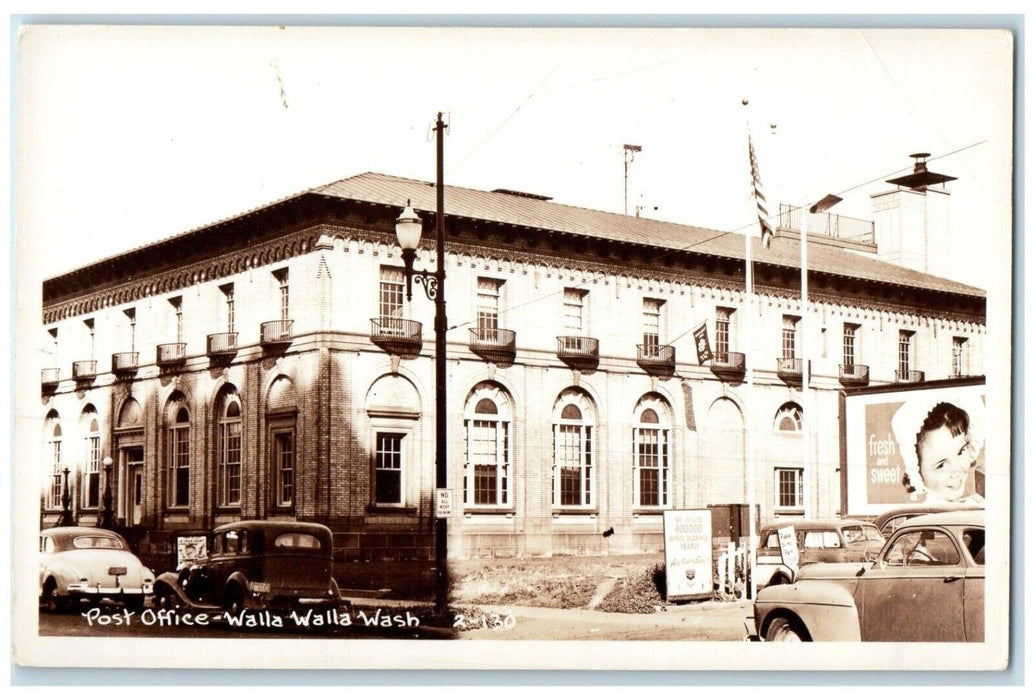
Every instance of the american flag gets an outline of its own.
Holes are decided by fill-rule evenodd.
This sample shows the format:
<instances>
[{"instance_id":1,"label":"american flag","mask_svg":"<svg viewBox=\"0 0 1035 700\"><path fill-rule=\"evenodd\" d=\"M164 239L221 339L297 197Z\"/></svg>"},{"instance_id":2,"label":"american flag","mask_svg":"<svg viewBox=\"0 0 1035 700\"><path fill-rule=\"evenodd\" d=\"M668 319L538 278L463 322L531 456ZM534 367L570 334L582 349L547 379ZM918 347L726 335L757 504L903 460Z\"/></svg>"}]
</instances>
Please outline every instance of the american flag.
<instances>
[{"instance_id":1,"label":"american flag","mask_svg":"<svg viewBox=\"0 0 1035 700\"><path fill-rule=\"evenodd\" d=\"M761 237L763 245L767 248L769 248L773 234L773 230L768 220L769 215L766 206L766 200L762 188L762 184L757 161L750 133L748 135L749 156L752 179L752 184L758 212L758 216L761 229Z\"/></svg>"}]
</instances>

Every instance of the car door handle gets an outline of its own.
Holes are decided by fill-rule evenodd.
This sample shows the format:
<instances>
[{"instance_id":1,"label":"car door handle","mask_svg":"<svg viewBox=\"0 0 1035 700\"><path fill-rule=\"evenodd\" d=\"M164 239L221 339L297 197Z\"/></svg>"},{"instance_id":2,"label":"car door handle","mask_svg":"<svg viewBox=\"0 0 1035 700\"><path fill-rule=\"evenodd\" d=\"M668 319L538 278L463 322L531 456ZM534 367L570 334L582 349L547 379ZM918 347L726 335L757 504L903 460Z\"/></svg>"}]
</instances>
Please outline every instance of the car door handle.
<instances>
[{"instance_id":1,"label":"car door handle","mask_svg":"<svg viewBox=\"0 0 1035 700\"><path fill-rule=\"evenodd\" d=\"M954 582L960 580L963 576L955 575L951 575L943 577L943 582L949 583L950 582Z\"/></svg>"}]
</instances>

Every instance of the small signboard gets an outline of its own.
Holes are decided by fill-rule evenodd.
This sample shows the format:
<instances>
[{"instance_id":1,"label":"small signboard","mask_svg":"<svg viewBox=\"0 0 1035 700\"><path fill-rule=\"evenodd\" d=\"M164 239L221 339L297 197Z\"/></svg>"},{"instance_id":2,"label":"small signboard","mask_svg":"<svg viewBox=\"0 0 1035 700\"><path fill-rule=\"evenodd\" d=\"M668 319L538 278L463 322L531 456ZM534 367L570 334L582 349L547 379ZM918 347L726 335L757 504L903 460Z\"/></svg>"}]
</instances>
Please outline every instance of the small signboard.
<instances>
[{"instance_id":1,"label":"small signboard","mask_svg":"<svg viewBox=\"0 0 1035 700\"><path fill-rule=\"evenodd\" d=\"M664 512L664 531L666 574L666 601L673 601L711 598L713 594L713 567L711 521L711 513L708 509L696 510L668 510Z\"/></svg>"},{"instance_id":2,"label":"small signboard","mask_svg":"<svg viewBox=\"0 0 1035 700\"><path fill-rule=\"evenodd\" d=\"M799 550L797 545L796 534L793 526L787 526L778 529L778 535L781 553L781 558L784 564L796 574L799 567Z\"/></svg>"},{"instance_id":3,"label":"small signboard","mask_svg":"<svg viewBox=\"0 0 1035 700\"><path fill-rule=\"evenodd\" d=\"M453 516L453 506L452 489L440 488L435 491L435 518L449 518Z\"/></svg>"},{"instance_id":4,"label":"small signboard","mask_svg":"<svg viewBox=\"0 0 1035 700\"><path fill-rule=\"evenodd\" d=\"M205 534L191 535L180 534L176 536L175 540L176 552L176 569L177 571L190 565L200 558L206 556L207 552L207 538Z\"/></svg>"}]
</instances>

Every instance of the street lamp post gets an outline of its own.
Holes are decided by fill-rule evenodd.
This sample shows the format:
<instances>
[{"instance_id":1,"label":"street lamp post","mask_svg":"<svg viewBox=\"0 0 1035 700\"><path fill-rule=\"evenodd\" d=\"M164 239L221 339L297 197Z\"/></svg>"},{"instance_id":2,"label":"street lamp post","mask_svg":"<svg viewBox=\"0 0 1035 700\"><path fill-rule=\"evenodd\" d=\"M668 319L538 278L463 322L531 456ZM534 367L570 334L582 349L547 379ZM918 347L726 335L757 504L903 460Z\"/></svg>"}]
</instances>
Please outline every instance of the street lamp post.
<instances>
[{"instance_id":1,"label":"street lamp post","mask_svg":"<svg viewBox=\"0 0 1035 700\"><path fill-rule=\"evenodd\" d=\"M427 297L435 303L435 392L436 490L447 489L446 358L446 336L447 322L444 289L445 275L444 230L443 140L445 127L441 111L437 116L435 127L437 135L436 204L436 252L437 266L434 273L414 271L414 263L423 225L408 201L406 207L396 222L396 235L401 248L405 268L407 301L412 298L412 282L414 278L424 286ZM436 513L435 524L436 591L436 614L443 617L446 613L448 590L447 551L447 520Z\"/></svg>"},{"instance_id":2,"label":"street lamp post","mask_svg":"<svg viewBox=\"0 0 1035 700\"><path fill-rule=\"evenodd\" d=\"M63 470L62 509L62 511L57 526L71 526L73 523L71 508L71 497L69 489L69 479L70 470L67 466Z\"/></svg>"},{"instance_id":3,"label":"street lamp post","mask_svg":"<svg viewBox=\"0 0 1035 700\"><path fill-rule=\"evenodd\" d=\"M103 496L103 508L101 520L98 526L109 529L114 526L113 502L113 497L111 491L111 476L113 460L109 455L103 459L105 475L105 490Z\"/></svg>"}]
</instances>

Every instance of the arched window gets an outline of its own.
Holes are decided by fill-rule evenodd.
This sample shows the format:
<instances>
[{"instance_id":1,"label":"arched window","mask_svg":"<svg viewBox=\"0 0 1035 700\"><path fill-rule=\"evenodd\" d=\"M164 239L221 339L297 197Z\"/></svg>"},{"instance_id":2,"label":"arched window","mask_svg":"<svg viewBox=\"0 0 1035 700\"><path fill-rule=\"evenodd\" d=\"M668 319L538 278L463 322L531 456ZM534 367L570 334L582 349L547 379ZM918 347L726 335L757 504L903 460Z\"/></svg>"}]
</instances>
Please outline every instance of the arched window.
<instances>
[{"instance_id":1,"label":"arched window","mask_svg":"<svg viewBox=\"0 0 1035 700\"><path fill-rule=\"evenodd\" d=\"M512 479L510 479L511 403L509 395L499 385L485 382L476 386L469 395L465 405L464 420L466 453L465 464L464 499L466 505L474 507L509 507L512 502Z\"/></svg>"},{"instance_id":2,"label":"arched window","mask_svg":"<svg viewBox=\"0 0 1035 700\"><path fill-rule=\"evenodd\" d=\"M782 405L776 414L773 426L775 430L789 432L800 432L802 429L802 410L796 403L789 402Z\"/></svg>"},{"instance_id":3,"label":"arched window","mask_svg":"<svg viewBox=\"0 0 1035 700\"><path fill-rule=\"evenodd\" d=\"M594 504L593 473L594 464L593 447L596 411L591 399L581 391L570 389L562 393L554 405L553 416L553 503L555 507L586 507Z\"/></svg>"},{"instance_id":4,"label":"arched window","mask_svg":"<svg viewBox=\"0 0 1035 700\"><path fill-rule=\"evenodd\" d=\"M167 503L170 508L189 507L190 499L190 420L189 412L181 399L172 402L167 413L167 453L168 457L167 476Z\"/></svg>"},{"instance_id":5,"label":"arched window","mask_svg":"<svg viewBox=\"0 0 1035 700\"><path fill-rule=\"evenodd\" d=\"M640 400L635 409L632 441L633 463L634 507L663 508L669 506L671 434L671 412L666 402L659 395L647 395Z\"/></svg>"},{"instance_id":6,"label":"arched window","mask_svg":"<svg viewBox=\"0 0 1035 700\"><path fill-rule=\"evenodd\" d=\"M44 507L50 509L58 509L62 507L61 499L63 488L63 473L64 465L62 461L62 431L59 418L56 413L51 413L47 419L45 433L47 441L47 453L48 460L46 467L44 494Z\"/></svg>"},{"instance_id":7,"label":"arched window","mask_svg":"<svg viewBox=\"0 0 1035 700\"><path fill-rule=\"evenodd\" d=\"M240 400L235 391L227 391L221 398L218 414L218 491L217 503L221 506L237 506L241 505L242 411Z\"/></svg>"},{"instance_id":8,"label":"arched window","mask_svg":"<svg viewBox=\"0 0 1035 700\"><path fill-rule=\"evenodd\" d=\"M100 507L100 491L101 467L99 422L96 412L92 406L85 409L81 421L84 433L84 453L82 491L82 508L87 509L96 509Z\"/></svg>"}]
</instances>

